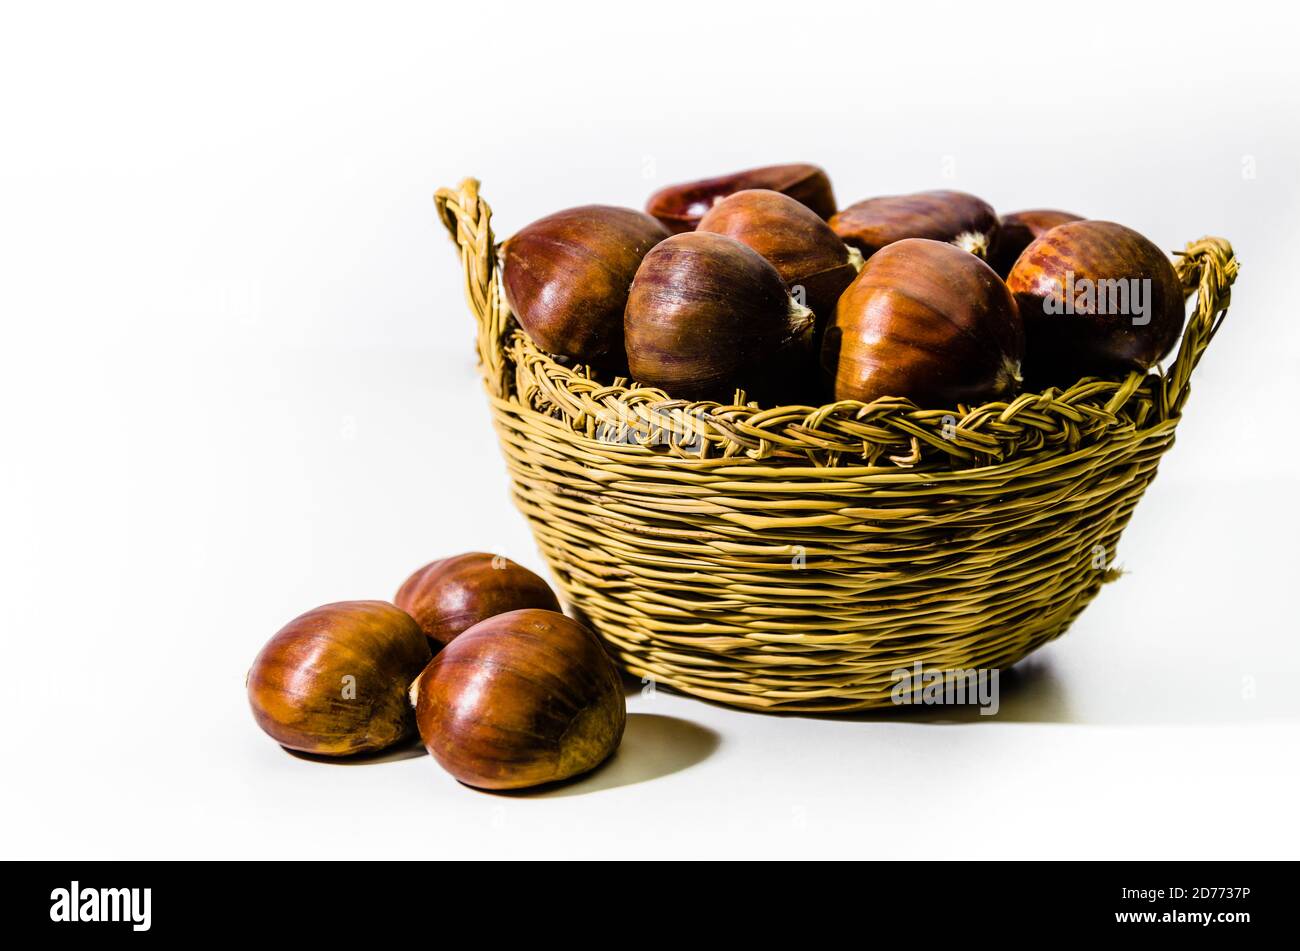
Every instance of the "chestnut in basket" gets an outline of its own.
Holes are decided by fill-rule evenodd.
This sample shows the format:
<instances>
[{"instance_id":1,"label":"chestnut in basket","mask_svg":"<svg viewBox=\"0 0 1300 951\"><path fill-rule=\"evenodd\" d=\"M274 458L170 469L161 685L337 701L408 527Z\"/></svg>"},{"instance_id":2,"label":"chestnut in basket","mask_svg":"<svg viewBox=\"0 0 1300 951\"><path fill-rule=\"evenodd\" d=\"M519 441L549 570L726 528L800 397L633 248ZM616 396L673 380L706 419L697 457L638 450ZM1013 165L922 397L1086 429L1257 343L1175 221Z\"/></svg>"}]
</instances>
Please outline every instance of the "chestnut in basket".
<instances>
[{"instance_id":1,"label":"chestnut in basket","mask_svg":"<svg viewBox=\"0 0 1300 951\"><path fill-rule=\"evenodd\" d=\"M827 332L822 364L834 376L834 398L869 401L888 396L908 398L922 408L943 408L1007 398L1017 390L1024 342L1015 302L1005 284L984 261L948 243L925 239L907 239L890 244L873 255L839 301L834 324Z\"/></svg>"},{"instance_id":2,"label":"chestnut in basket","mask_svg":"<svg viewBox=\"0 0 1300 951\"><path fill-rule=\"evenodd\" d=\"M541 577L504 557L474 551L430 563L411 575L397 592L394 603L413 617L429 639L431 648L435 653L465 630L490 617L513 610L535 608L558 612L562 609L553 591Z\"/></svg>"},{"instance_id":3,"label":"chestnut in basket","mask_svg":"<svg viewBox=\"0 0 1300 951\"><path fill-rule=\"evenodd\" d=\"M714 205L700 221L697 231L728 235L751 247L773 265L794 296L813 310L820 324L830 321L839 296L856 275L862 264L861 254L845 245L826 223L807 207L794 199L775 191L754 189L734 193Z\"/></svg>"},{"instance_id":4,"label":"chestnut in basket","mask_svg":"<svg viewBox=\"0 0 1300 951\"><path fill-rule=\"evenodd\" d=\"M652 195L645 209L675 234L694 230L703 216L719 201L741 190L764 189L780 192L802 203L823 219L828 219L837 211L830 179L820 167L809 164L786 164L751 169L722 176L665 187Z\"/></svg>"},{"instance_id":5,"label":"chestnut in basket","mask_svg":"<svg viewBox=\"0 0 1300 951\"><path fill-rule=\"evenodd\" d=\"M1084 376L1113 377L1144 370L1168 353L1180 335L1186 308L1181 283L1168 255L1138 232L1116 223L1092 220L1062 223L1031 243L1019 257L1006 282L1016 297L1026 333L1026 370L1033 386L1070 386Z\"/></svg>"},{"instance_id":6,"label":"chestnut in basket","mask_svg":"<svg viewBox=\"0 0 1300 951\"><path fill-rule=\"evenodd\" d=\"M528 225L505 242L501 249L503 287L508 305L535 344L547 352L597 367L622 365L622 317L629 287L644 254L669 234L659 222L641 212L619 207L589 205L557 212Z\"/></svg>"},{"instance_id":7,"label":"chestnut in basket","mask_svg":"<svg viewBox=\"0 0 1300 951\"><path fill-rule=\"evenodd\" d=\"M1081 216L1059 210L1035 209L1011 213L1001 216L998 229L988 259L996 272L1005 280L1018 257L1032 241L1058 225L1073 221L1082 220Z\"/></svg>"},{"instance_id":8,"label":"chestnut in basket","mask_svg":"<svg viewBox=\"0 0 1300 951\"><path fill-rule=\"evenodd\" d=\"M625 315L625 334L629 367L636 381L663 389L674 399L727 401L737 387L771 391L779 388L808 354L814 324L812 311L792 298L775 267L745 244L728 236L698 231L672 236L647 254L632 283Z\"/></svg>"},{"instance_id":9,"label":"chestnut in basket","mask_svg":"<svg viewBox=\"0 0 1300 951\"><path fill-rule=\"evenodd\" d=\"M247 691L255 719L265 732L284 747L309 753L336 756L384 749L414 734L415 722L406 702L406 689L432 657L428 642L418 624L408 615L388 602L352 601L325 605L299 616L280 630L261 650L247 676Z\"/></svg>"},{"instance_id":10,"label":"chestnut in basket","mask_svg":"<svg viewBox=\"0 0 1300 951\"><path fill-rule=\"evenodd\" d=\"M938 190L905 195L879 197L856 203L841 211L831 219L830 225L846 243L859 249L866 258L884 246L906 238L924 238L951 243L982 258L986 256L995 236L999 219L990 205L977 197L963 192Z\"/></svg>"},{"instance_id":11,"label":"chestnut in basket","mask_svg":"<svg viewBox=\"0 0 1300 951\"><path fill-rule=\"evenodd\" d=\"M410 697L423 742L433 757L460 782L486 789L516 789L565 779L592 770L618 747L625 727L626 711L622 686L614 665L594 634L580 623L554 611L527 609L494 616L468 629L439 653L411 686Z\"/></svg>"}]
</instances>

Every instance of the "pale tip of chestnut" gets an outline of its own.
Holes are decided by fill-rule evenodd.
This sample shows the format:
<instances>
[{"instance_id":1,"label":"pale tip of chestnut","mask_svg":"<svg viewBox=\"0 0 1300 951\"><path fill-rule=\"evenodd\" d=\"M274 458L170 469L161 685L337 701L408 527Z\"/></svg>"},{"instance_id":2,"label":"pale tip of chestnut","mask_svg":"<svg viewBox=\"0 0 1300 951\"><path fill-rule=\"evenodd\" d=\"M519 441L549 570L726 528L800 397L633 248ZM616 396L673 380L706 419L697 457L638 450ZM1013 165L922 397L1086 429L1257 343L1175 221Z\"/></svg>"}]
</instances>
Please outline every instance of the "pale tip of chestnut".
<instances>
[{"instance_id":1,"label":"pale tip of chestnut","mask_svg":"<svg viewBox=\"0 0 1300 951\"><path fill-rule=\"evenodd\" d=\"M982 259L988 258L989 242L987 234L976 232L962 232L951 242L958 247Z\"/></svg>"},{"instance_id":2,"label":"pale tip of chestnut","mask_svg":"<svg viewBox=\"0 0 1300 951\"><path fill-rule=\"evenodd\" d=\"M792 338L797 338L812 327L815 322L814 312L808 307L798 302L792 295L789 299L790 311L790 326Z\"/></svg>"},{"instance_id":3,"label":"pale tip of chestnut","mask_svg":"<svg viewBox=\"0 0 1300 951\"><path fill-rule=\"evenodd\" d=\"M865 264L865 258L859 249L850 245L846 245L848 252L848 258L847 263L856 271L860 272Z\"/></svg>"},{"instance_id":4,"label":"pale tip of chestnut","mask_svg":"<svg viewBox=\"0 0 1300 951\"><path fill-rule=\"evenodd\" d=\"M408 690L407 694L410 705L414 708L418 706L419 684L419 678L417 677L411 684Z\"/></svg>"}]
</instances>

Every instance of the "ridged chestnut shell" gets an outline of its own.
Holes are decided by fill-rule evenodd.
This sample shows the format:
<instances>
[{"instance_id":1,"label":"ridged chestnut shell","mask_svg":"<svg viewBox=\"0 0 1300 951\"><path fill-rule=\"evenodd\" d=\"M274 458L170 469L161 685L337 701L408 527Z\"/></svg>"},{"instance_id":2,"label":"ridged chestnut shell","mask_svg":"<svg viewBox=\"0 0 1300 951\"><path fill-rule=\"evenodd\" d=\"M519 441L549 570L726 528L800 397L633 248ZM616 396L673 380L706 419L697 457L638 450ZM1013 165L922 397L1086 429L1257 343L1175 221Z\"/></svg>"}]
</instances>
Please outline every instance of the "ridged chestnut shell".
<instances>
[{"instance_id":1,"label":"ridged chestnut shell","mask_svg":"<svg viewBox=\"0 0 1300 951\"><path fill-rule=\"evenodd\" d=\"M501 248L503 289L509 306L535 345L548 352L596 367L622 366L622 318L631 281L644 255L669 233L652 217L631 209L593 204L561 211L533 222L508 239Z\"/></svg>"},{"instance_id":2,"label":"ridged chestnut shell","mask_svg":"<svg viewBox=\"0 0 1300 951\"><path fill-rule=\"evenodd\" d=\"M668 186L654 193L647 202L646 210L675 234L694 230L704 215L720 200L741 190L760 189L772 190L785 194L806 206L823 219L829 219L837 211L831 182L823 169L815 165L798 163L756 168L717 177Z\"/></svg>"},{"instance_id":3,"label":"ridged chestnut shell","mask_svg":"<svg viewBox=\"0 0 1300 951\"><path fill-rule=\"evenodd\" d=\"M1082 220L1081 216L1064 211L1048 209L1033 209L1002 215L988 260L998 274L1005 280L1020 254L1034 240L1060 224Z\"/></svg>"},{"instance_id":4,"label":"ridged chestnut shell","mask_svg":"<svg viewBox=\"0 0 1300 951\"><path fill-rule=\"evenodd\" d=\"M325 605L301 615L282 628L261 650L247 676L247 693L258 726L284 747L309 753L336 756L384 749L414 734L415 723L407 702L407 688L432 657L428 641L416 621L395 606L381 601L351 601Z\"/></svg>"},{"instance_id":5,"label":"ridged chestnut shell","mask_svg":"<svg viewBox=\"0 0 1300 951\"><path fill-rule=\"evenodd\" d=\"M739 386L752 393L768 393L781 388L808 358L814 322L812 310L795 302L774 266L747 245L727 236L699 231L672 236L647 254L633 282L624 319L628 362L634 380L663 389L674 399L728 401Z\"/></svg>"},{"instance_id":6,"label":"ridged chestnut shell","mask_svg":"<svg viewBox=\"0 0 1300 951\"><path fill-rule=\"evenodd\" d=\"M527 609L495 616L465 631L438 654L410 688L421 738L431 755L460 782L484 789L514 789L562 780L589 771L605 760L619 746L627 718L622 684L612 662L593 633L580 623L555 612Z\"/></svg>"},{"instance_id":7,"label":"ridged chestnut shell","mask_svg":"<svg viewBox=\"0 0 1300 951\"><path fill-rule=\"evenodd\" d=\"M861 255L845 245L828 225L809 208L788 196L769 190L750 189L735 193L723 199L705 214L698 226L697 231L722 234L736 239L750 247L771 263L797 300L802 289L802 302L812 309L820 322L828 322L840 295L857 274L862 262Z\"/></svg>"},{"instance_id":8,"label":"ridged chestnut shell","mask_svg":"<svg viewBox=\"0 0 1300 951\"><path fill-rule=\"evenodd\" d=\"M834 398L868 402L883 397L905 397L923 408L945 408L1011 397L1018 387L1023 336L1014 301L1005 284L984 261L950 244L926 239L905 239L886 246L868 259L859 275L840 298L834 325L828 331L822 356L826 369L834 376Z\"/></svg>"},{"instance_id":9,"label":"ridged chestnut shell","mask_svg":"<svg viewBox=\"0 0 1300 951\"><path fill-rule=\"evenodd\" d=\"M1148 368L1168 353L1180 335L1185 315L1185 301L1180 280L1167 254L1136 231L1112 222L1086 220L1059 225L1031 243L1019 257L1007 281L1018 302L1026 334L1026 374L1035 386L1069 386L1086 376L1113 377ZM1130 296L1125 307L1121 287L1127 287ZM1074 314L1061 313L1072 300ZM1090 286L1093 290L1091 305L1086 291ZM1131 294L1137 288L1141 300ZM1144 313L1136 313L1140 301Z\"/></svg>"},{"instance_id":10,"label":"ridged chestnut shell","mask_svg":"<svg viewBox=\"0 0 1300 951\"><path fill-rule=\"evenodd\" d=\"M998 219L994 208L976 196L956 191L937 190L904 195L879 197L856 203L841 211L831 219L830 225L845 243L855 247L867 258L883 247L906 238L922 238L951 243L980 257L985 257L996 235Z\"/></svg>"},{"instance_id":11,"label":"ridged chestnut shell","mask_svg":"<svg viewBox=\"0 0 1300 951\"><path fill-rule=\"evenodd\" d=\"M472 552L436 561L416 571L404 582L394 599L395 604L414 618L431 642L430 647L436 652L468 628L492 616L525 608L536 608L560 612L560 605L552 589L541 577L510 560L487 553Z\"/></svg>"}]
</instances>

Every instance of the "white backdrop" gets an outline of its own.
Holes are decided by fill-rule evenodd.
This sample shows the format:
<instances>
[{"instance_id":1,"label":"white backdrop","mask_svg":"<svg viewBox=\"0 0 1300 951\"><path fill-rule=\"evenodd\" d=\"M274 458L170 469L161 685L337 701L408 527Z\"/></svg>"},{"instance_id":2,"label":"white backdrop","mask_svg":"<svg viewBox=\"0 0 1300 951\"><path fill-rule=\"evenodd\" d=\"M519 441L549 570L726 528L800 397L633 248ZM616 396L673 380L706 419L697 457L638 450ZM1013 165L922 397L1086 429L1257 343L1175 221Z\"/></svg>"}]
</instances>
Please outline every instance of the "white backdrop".
<instances>
[{"instance_id":1,"label":"white backdrop","mask_svg":"<svg viewBox=\"0 0 1300 951\"><path fill-rule=\"evenodd\" d=\"M15 857L466 856L1296 856L1300 654L1294 605L1300 453L1293 420L1300 341L1291 286L1300 252L1300 88L1294 9L1284 4L1178 4L1176 15L1132 3L1087 5L1088 16L1039 4L802 4L474 5L6 5L0 35L0 285L1 555L9 735L0 799L3 853ZM484 548L543 569L524 522L513 508L473 364L471 327L451 246L433 217L432 190L478 175L502 235L551 210L592 201L638 206L656 186L753 165L803 159L828 168L842 204L877 194L947 186L976 192L1003 210L1047 205L1126 222L1169 249L1209 232L1233 239L1244 266L1228 322L1199 369L1179 441L1129 528L1119 554L1128 576L1106 589L1070 632L1006 681L1001 716L951 724L896 717L840 720L749 715L667 694L631 697L628 740L612 765L582 783L530 799L489 796L459 786L422 754L350 766L291 757L258 732L246 708L242 676L261 643L293 615L328 600L390 596L408 571L441 554Z\"/></svg>"}]
</instances>

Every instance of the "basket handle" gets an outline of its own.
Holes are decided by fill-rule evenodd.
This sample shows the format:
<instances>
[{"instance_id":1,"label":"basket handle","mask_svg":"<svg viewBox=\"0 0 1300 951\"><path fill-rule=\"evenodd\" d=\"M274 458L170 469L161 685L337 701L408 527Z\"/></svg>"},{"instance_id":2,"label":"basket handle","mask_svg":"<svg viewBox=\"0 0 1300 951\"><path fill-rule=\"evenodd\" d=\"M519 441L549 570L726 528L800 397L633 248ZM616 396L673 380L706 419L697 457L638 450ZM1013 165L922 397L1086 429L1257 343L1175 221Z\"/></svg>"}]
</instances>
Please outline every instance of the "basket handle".
<instances>
[{"instance_id":1,"label":"basket handle","mask_svg":"<svg viewBox=\"0 0 1300 951\"><path fill-rule=\"evenodd\" d=\"M479 195L480 182L474 178L465 178L456 189L439 188L433 197L437 214L458 247L461 260L466 297L477 322L477 348L481 371L493 396L504 397L509 393L502 342L508 321L507 312L495 285L496 260L490 207Z\"/></svg>"},{"instance_id":2,"label":"basket handle","mask_svg":"<svg viewBox=\"0 0 1300 951\"><path fill-rule=\"evenodd\" d=\"M1187 245L1184 251L1176 253L1175 267L1186 293L1196 292L1195 311L1187 322L1177 354L1163 378L1164 414L1166 418L1175 417L1179 414L1189 394L1190 378L1202 355L1220 328L1230 303L1232 285L1239 273L1239 265L1230 243L1223 238L1205 237Z\"/></svg>"}]
</instances>

